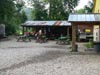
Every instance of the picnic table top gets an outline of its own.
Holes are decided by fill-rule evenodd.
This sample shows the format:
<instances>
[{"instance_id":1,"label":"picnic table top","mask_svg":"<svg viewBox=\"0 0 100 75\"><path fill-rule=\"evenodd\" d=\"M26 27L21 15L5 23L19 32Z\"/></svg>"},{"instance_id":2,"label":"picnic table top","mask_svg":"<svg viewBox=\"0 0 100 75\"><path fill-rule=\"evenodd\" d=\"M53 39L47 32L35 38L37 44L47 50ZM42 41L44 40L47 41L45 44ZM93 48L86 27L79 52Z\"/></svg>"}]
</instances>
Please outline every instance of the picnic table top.
<instances>
[{"instance_id":1,"label":"picnic table top","mask_svg":"<svg viewBox=\"0 0 100 75\"><path fill-rule=\"evenodd\" d=\"M58 40L66 40L68 38L64 36L62 36L58 38L60 39Z\"/></svg>"}]
</instances>

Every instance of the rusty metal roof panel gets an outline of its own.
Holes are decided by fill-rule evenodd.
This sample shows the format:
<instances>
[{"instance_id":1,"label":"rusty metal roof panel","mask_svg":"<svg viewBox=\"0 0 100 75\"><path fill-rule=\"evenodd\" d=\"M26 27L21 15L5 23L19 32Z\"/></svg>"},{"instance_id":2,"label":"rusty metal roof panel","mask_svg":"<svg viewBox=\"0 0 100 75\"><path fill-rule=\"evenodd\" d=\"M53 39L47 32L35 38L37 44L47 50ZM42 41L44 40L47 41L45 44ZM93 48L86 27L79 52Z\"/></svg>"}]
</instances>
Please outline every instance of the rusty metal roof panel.
<instances>
[{"instance_id":1,"label":"rusty metal roof panel","mask_svg":"<svg viewBox=\"0 0 100 75\"><path fill-rule=\"evenodd\" d=\"M54 24L54 26L60 26L61 22L62 21L56 21Z\"/></svg>"},{"instance_id":2,"label":"rusty metal roof panel","mask_svg":"<svg viewBox=\"0 0 100 75\"><path fill-rule=\"evenodd\" d=\"M52 24L53 26L56 21L47 21L47 24L46 25L52 26Z\"/></svg>"},{"instance_id":3,"label":"rusty metal roof panel","mask_svg":"<svg viewBox=\"0 0 100 75\"><path fill-rule=\"evenodd\" d=\"M66 21L27 21L21 25L28 26L71 26L71 23L70 23Z\"/></svg>"},{"instance_id":4,"label":"rusty metal roof panel","mask_svg":"<svg viewBox=\"0 0 100 75\"><path fill-rule=\"evenodd\" d=\"M72 24L67 21L62 21L60 25L61 26L72 26L70 25Z\"/></svg>"}]
</instances>

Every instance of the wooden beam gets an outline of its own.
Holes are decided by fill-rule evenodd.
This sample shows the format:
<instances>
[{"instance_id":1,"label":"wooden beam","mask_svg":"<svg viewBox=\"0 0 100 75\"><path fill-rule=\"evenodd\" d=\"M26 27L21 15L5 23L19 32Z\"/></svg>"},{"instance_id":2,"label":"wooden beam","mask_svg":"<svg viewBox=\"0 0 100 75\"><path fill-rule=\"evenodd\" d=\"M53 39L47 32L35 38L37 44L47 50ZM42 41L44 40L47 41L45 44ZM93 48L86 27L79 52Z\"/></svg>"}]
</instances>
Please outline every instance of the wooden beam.
<instances>
[{"instance_id":1,"label":"wooden beam","mask_svg":"<svg viewBox=\"0 0 100 75\"><path fill-rule=\"evenodd\" d=\"M77 51L76 44L76 25L74 24L72 24L72 52L76 52Z\"/></svg>"},{"instance_id":2,"label":"wooden beam","mask_svg":"<svg viewBox=\"0 0 100 75\"><path fill-rule=\"evenodd\" d=\"M26 32L28 32L28 28L30 27L26 27L25 33Z\"/></svg>"},{"instance_id":3,"label":"wooden beam","mask_svg":"<svg viewBox=\"0 0 100 75\"><path fill-rule=\"evenodd\" d=\"M100 24L99 26L99 43L100 41Z\"/></svg>"},{"instance_id":4,"label":"wooden beam","mask_svg":"<svg viewBox=\"0 0 100 75\"><path fill-rule=\"evenodd\" d=\"M100 25L100 21L92 22L93 21L88 22L81 21L77 22L70 22L76 25Z\"/></svg>"},{"instance_id":5,"label":"wooden beam","mask_svg":"<svg viewBox=\"0 0 100 75\"><path fill-rule=\"evenodd\" d=\"M69 27L67 27L67 36L69 36Z\"/></svg>"},{"instance_id":6,"label":"wooden beam","mask_svg":"<svg viewBox=\"0 0 100 75\"><path fill-rule=\"evenodd\" d=\"M22 33L24 36L24 25L22 28Z\"/></svg>"}]
</instances>

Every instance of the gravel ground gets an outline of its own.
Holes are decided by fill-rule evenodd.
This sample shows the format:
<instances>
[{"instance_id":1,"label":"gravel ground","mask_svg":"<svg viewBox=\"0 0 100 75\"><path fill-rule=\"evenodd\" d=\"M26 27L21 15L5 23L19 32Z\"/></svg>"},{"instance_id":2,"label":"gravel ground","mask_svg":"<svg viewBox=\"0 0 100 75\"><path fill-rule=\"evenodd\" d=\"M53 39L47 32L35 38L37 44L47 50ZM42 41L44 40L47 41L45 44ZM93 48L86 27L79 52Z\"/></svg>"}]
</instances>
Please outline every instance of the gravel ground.
<instances>
[{"instance_id":1,"label":"gravel ground","mask_svg":"<svg viewBox=\"0 0 100 75\"><path fill-rule=\"evenodd\" d=\"M44 43L40 44L41 43L35 43L35 41L27 42L16 42L16 39L10 39L12 40L5 41L1 41L0 44L0 75L100 75L100 55L93 51L85 51L84 48L83 44L79 43L79 52L69 52L72 50L68 47L70 47L70 45L58 45L53 41L49 41L48 43Z\"/></svg>"}]
</instances>

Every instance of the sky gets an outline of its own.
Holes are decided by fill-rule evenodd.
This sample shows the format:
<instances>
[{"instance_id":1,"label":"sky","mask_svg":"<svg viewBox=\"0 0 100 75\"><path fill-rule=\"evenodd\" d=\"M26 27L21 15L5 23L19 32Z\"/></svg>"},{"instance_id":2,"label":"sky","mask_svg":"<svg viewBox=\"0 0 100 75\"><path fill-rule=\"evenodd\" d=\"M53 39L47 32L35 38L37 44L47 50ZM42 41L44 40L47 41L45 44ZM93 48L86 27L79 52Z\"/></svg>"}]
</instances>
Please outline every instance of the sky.
<instances>
[{"instance_id":1,"label":"sky","mask_svg":"<svg viewBox=\"0 0 100 75\"><path fill-rule=\"evenodd\" d=\"M78 6L74 9L77 10L83 8L84 8L84 6L88 4L89 1L93 1L91 0L80 0Z\"/></svg>"}]
</instances>

